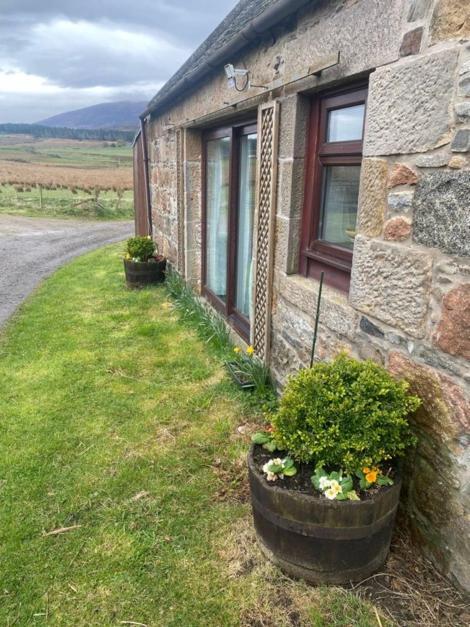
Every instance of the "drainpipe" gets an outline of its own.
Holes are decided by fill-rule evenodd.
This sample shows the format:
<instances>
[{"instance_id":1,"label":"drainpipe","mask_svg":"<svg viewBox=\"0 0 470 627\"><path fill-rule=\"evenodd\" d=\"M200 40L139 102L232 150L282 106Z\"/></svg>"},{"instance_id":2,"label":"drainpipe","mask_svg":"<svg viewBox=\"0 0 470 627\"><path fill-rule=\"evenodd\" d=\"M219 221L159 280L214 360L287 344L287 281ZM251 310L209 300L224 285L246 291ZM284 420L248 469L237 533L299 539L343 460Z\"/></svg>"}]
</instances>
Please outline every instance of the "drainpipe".
<instances>
[{"instance_id":1,"label":"drainpipe","mask_svg":"<svg viewBox=\"0 0 470 627\"><path fill-rule=\"evenodd\" d=\"M145 195L149 235L152 236L153 234L153 228L151 206L151 199L149 181L149 167L148 150L146 128L146 119L141 116L140 121L141 133L143 152L144 180L146 193Z\"/></svg>"}]
</instances>

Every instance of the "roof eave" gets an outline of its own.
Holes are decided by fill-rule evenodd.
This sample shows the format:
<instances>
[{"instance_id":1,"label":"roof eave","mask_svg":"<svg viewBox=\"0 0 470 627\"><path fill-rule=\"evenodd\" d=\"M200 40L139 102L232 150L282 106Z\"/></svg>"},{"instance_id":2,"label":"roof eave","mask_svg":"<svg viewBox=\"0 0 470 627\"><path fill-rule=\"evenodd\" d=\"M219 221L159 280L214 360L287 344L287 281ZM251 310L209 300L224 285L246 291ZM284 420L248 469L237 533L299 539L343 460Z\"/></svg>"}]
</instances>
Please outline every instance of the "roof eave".
<instances>
[{"instance_id":1,"label":"roof eave","mask_svg":"<svg viewBox=\"0 0 470 627\"><path fill-rule=\"evenodd\" d=\"M305 5L315 0L280 0L271 5L260 14L250 20L244 28L227 44L210 55L203 65L198 67L190 74L178 81L159 101L157 93L157 100L154 104L150 103L146 110L139 117L144 119L151 114L162 110L177 99L189 88L195 89L209 74L218 69L244 48L273 26L289 15L295 12Z\"/></svg>"}]
</instances>

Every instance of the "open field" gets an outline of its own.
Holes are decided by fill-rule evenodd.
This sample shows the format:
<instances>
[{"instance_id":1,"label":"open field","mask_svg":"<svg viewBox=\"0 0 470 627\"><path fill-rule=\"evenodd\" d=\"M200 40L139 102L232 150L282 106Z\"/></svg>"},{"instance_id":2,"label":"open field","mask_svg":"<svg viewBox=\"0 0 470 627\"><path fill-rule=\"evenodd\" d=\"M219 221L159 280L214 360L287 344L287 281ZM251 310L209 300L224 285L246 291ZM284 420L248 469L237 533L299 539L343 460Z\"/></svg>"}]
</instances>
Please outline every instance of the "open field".
<instances>
[{"instance_id":1,"label":"open field","mask_svg":"<svg viewBox=\"0 0 470 627\"><path fill-rule=\"evenodd\" d=\"M142 624L151 627L261 627L379 627L375 609L355 594L339 588L314 588L288 579L262 557L255 543L247 496L247 483L244 460L249 442L248 429L256 419L243 394L229 380L215 350L181 322L162 287L137 290L125 289L122 267L122 243L78 259L55 273L13 319L0 340L0 395L3 400L0 427L0 625L103 625ZM392 624L381 615L382 627Z\"/></svg>"},{"instance_id":2,"label":"open field","mask_svg":"<svg viewBox=\"0 0 470 627\"><path fill-rule=\"evenodd\" d=\"M2 135L0 139L0 212L22 215L103 218L132 218L133 206L132 181L132 151L130 146L117 142L86 141L55 139L36 139L23 135L10 136Z\"/></svg>"}]
</instances>

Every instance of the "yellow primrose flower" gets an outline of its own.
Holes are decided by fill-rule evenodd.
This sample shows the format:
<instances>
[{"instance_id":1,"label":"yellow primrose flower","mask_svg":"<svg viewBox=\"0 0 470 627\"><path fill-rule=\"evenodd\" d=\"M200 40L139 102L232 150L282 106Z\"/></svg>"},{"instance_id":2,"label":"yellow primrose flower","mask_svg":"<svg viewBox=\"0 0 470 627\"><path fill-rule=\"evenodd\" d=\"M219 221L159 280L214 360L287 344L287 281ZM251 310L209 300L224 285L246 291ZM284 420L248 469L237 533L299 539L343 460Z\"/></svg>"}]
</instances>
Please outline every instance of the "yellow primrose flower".
<instances>
[{"instance_id":1,"label":"yellow primrose flower","mask_svg":"<svg viewBox=\"0 0 470 627\"><path fill-rule=\"evenodd\" d=\"M371 469L366 475L365 477L366 479L369 483L373 483L377 480L378 470L376 469Z\"/></svg>"},{"instance_id":2,"label":"yellow primrose flower","mask_svg":"<svg viewBox=\"0 0 470 627\"><path fill-rule=\"evenodd\" d=\"M251 345L247 347L246 351L249 356L250 354L250 356L254 354L254 347Z\"/></svg>"},{"instance_id":3,"label":"yellow primrose flower","mask_svg":"<svg viewBox=\"0 0 470 627\"><path fill-rule=\"evenodd\" d=\"M241 348L237 346L235 347L234 347L233 351L235 352L233 353L239 354L241 352Z\"/></svg>"}]
</instances>

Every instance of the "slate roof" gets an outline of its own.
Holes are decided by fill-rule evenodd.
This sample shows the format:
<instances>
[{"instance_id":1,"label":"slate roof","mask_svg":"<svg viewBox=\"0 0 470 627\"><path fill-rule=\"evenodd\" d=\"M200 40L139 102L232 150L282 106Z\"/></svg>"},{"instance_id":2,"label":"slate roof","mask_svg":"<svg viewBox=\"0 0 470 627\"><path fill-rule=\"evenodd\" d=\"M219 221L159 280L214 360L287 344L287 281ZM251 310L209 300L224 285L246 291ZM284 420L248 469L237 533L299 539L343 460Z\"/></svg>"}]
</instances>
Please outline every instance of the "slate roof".
<instances>
[{"instance_id":1,"label":"slate roof","mask_svg":"<svg viewBox=\"0 0 470 627\"><path fill-rule=\"evenodd\" d=\"M171 78L164 85L148 104L148 109L152 110L158 106L175 86L185 78L201 67L212 54L230 42L248 22L262 13L272 4L275 4L276 0L241 0L219 25L197 49Z\"/></svg>"}]
</instances>

